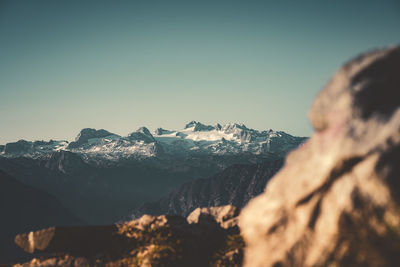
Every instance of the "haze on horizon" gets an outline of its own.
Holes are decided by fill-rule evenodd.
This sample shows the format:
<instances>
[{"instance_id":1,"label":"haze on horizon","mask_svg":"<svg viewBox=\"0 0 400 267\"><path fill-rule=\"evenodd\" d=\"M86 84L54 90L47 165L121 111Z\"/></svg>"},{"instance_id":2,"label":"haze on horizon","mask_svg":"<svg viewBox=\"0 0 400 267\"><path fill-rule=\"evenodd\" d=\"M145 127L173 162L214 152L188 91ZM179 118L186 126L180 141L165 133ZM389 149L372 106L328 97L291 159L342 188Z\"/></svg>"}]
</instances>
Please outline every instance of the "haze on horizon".
<instances>
[{"instance_id":1,"label":"haze on horizon","mask_svg":"<svg viewBox=\"0 0 400 267\"><path fill-rule=\"evenodd\" d=\"M142 126L150 128L182 129L187 122L194 120L207 124L240 122L251 128L282 130L294 135L307 136L313 131L306 115L316 94L342 64L362 52L400 43L400 4L395 0L369 1L337 1L333 2L311 1L180 1L0 1L0 144L24 139L28 140L73 139L82 128L102 128L123 136Z\"/></svg>"}]
</instances>

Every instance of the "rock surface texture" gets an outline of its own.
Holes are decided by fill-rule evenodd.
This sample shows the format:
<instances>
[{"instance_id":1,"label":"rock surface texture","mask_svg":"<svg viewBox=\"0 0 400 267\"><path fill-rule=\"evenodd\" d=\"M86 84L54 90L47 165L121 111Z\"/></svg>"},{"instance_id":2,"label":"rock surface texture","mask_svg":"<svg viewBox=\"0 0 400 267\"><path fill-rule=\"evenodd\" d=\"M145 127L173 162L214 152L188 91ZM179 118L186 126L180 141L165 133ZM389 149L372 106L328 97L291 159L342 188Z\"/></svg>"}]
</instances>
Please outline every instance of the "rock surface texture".
<instances>
[{"instance_id":1,"label":"rock surface texture","mask_svg":"<svg viewBox=\"0 0 400 267\"><path fill-rule=\"evenodd\" d=\"M32 253L40 253L39 257L23 264L17 264L16 266L162 266L240 266L242 261L242 252L244 244L237 226L237 220L238 210L232 205L195 210L187 219L180 216L170 216L166 215L158 216L145 215L138 219L126 223L107 226L61 227L55 227L16 236L15 241L17 245L27 252Z\"/></svg>"},{"instance_id":2,"label":"rock surface texture","mask_svg":"<svg viewBox=\"0 0 400 267\"><path fill-rule=\"evenodd\" d=\"M400 46L372 52L360 56L343 66L320 93L317 97L310 111L310 117L315 129L314 135L301 147L289 155L282 170L269 182L265 193L254 199L243 210L239 219L239 224L246 243L244 265L249 267L266 266L399 266L400 262Z\"/></svg>"}]
</instances>

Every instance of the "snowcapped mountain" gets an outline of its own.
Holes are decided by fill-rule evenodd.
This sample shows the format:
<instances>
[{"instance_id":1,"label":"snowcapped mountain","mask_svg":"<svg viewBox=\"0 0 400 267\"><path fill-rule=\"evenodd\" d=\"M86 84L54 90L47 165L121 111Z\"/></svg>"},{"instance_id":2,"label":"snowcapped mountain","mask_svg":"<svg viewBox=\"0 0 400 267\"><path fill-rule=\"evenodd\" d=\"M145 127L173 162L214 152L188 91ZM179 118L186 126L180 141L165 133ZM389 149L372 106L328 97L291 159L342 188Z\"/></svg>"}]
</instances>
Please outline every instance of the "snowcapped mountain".
<instances>
[{"instance_id":1,"label":"snowcapped mountain","mask_svg":"<svg viewBox=\"0 0 400 267\"><path fill-rule=\"evenodd\" d=\"M80 154L84 160L101 160L118 161L122 159L135 159L160 158L181 156L186 157L204 155L235 155L243 153L255 155L260 155L272 153L281 156L297 146L306 139L301 137L295 137L284 132L271 130L265 131L259 131L247 128L244 124L230 123L223 125L218 124L214 126L206 125L192 120L180 131L159 128L152 134L146 127L142 127L127 136L121 136L102 129L98 130L88 128L81 130L74 142L62 141L37 141L31 142L23 140L12 143L8 143L4 146L0 146L0 155L7 157L23 157L39 158L55 152L64 150Z\"/></svg>"},{"instance_id":2,"label":"snowcapped mountain","mask_svg":"<svg viewBox=\"0 0 400 267\"><path fill-rule=\"evenodd\" d=\"M212 126L192 121L180 131L157 128L153 134L145 126L123 137L105 130L83 129L73 142L63 141L37 141L31 142L22 140L0 146L0 170L12 175L20 182L57 196L62 204L89 223L109 223L121 218L143 203L155 201L175 188L194 179L209 177L235 164L254 164L278 160L302 143L306 138L292 136L286 133L277 131L259 131L247 128L246 125L233 123Z\"/></svg>"},{"instance_id":3,"label":"snowcapped mountain","mask_svg":"<svg viewBox=\"0 0 400 267\"><path fill-rule=\"evenodd\" d=\"M56 141L52 140L48 141L35 141L33 142L24 140L20 140L16 142L8 143L3 146L0 155L8 157L20 157L22 156L35 158L40 157L46 154L49 154L56 151L63 150L68 146L68 141Z\"/></svg>"}]
</instances>

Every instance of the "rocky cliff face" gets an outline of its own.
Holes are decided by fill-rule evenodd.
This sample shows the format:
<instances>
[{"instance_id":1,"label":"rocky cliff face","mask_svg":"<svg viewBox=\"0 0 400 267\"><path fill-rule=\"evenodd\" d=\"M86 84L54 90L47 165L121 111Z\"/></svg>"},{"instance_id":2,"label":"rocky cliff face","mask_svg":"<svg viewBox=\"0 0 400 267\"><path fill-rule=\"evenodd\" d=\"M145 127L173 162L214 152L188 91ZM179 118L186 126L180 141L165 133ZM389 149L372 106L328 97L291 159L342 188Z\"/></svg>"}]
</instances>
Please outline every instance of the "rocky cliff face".
<instances>
[{"instance_id":1,"label":"rocky cliff face","mask_svg":"<svg viewBox=\"0 0 400 267\"><path fill-rule=\"evenodd\" d=\"M317 97L310 112L310 117L315 129L315 133L306 144L288 156L284 167L269 183L265 193L251 201L240 215L240 226L246 242L245 257L245 266L398 266L400 262L400 83L400 47L376 51L362 55L343 66Z\"/></svg>"}]
</instances>

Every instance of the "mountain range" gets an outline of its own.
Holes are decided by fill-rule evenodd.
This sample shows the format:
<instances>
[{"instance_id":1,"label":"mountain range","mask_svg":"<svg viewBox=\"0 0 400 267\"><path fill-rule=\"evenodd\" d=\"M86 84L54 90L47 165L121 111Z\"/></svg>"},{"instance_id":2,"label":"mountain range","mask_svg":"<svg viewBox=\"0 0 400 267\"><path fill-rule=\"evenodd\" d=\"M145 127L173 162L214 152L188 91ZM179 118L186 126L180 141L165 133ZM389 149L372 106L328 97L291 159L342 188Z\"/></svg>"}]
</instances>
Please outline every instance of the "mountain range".
<instances>
[{"instance_id":1,"label":"mountain range","mask_svg":"<svg viewBox=\"0 0 400 267\"><path fill-rule=\"evenodd\" d=\"M41 158L58 151L69 151L81 155L86 161L97 162L112 161L117 162L123 159L136 159L140 160L151 158L183 157L205 155L234 155L246 153L257 155L267 155L271 153L282 156L302 142L304 138L292 136L284 132L271 130L261 131L247 128L244 124L230 123L223 125L218 124L213 126L194 121L185 124L185 128L179 131L157 128L152 135L146 127L142 127L126 136L121 136L102 129L98 130L89 128L82 129L74 141L70 142L64 140L58 141L53 140L47 141L31 141L21 140L0 146L0 155L13 158L20 157Z\"/></svg>"},{"instance_id":2,"label":"mountain range","mask_svg":"<svg viewBox=\"0 0 400 267\"><path fill-rule=\"evenodd\" d=\"M132 133L123 137L105 130L99 130L87 128L80 131L75 141L28 141L22 140L12 143L8 143L0 147L0 169L24 184L46 192L58 198L62 204L80 218L91 224L102 224L113 223L129 214L144 203L151 203L173 191L179 186L194 179L210 177L235 164L255 164L282 159L289 151L304 143L306 138L293 136L284 132L271 130L261 131L250 129L242 124L232 123L212 126L193 121L185 125L184 129L177 131L158 128L152 134L145 126Z\"/></svg>"}]
</instances>

